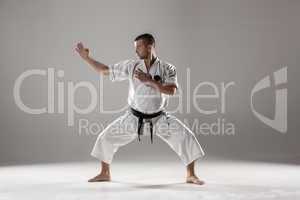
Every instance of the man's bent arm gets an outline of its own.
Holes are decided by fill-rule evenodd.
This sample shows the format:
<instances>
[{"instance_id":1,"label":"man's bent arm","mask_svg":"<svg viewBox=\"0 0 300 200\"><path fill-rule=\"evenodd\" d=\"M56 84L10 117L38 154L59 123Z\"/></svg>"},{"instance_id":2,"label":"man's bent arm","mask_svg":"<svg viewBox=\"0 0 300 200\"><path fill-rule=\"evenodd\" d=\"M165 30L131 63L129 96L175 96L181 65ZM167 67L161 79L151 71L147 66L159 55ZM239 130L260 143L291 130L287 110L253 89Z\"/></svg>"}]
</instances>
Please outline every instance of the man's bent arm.
<instances>
[{"instance_id":1,"label":"man's bent arm","mask_svg":"<svg viewBox=\"0 0 300 200\"><path fill-rule=\"evenodd\" d=\"M174 84L161 84L161 83L154 80L150 80L150 84L154 86L155 88L159 89L160 92L166 94L170 95L174 95L176 92L177 86Z\"/></svg>"}]
</instances>

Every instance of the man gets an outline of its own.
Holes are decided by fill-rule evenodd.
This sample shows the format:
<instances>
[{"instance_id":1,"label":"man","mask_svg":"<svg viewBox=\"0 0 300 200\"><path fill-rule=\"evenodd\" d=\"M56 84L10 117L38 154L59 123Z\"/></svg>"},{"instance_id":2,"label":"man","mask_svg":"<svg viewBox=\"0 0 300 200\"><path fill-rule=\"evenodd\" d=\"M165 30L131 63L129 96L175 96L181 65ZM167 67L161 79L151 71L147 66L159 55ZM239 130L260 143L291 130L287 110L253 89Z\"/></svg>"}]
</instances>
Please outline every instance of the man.
<instances>
[{"instance_id":1,"label":"man","mask_svg":"<svg viewBox=\"0 0 300 200\"><path fill-rule=\"evenodd\" d=\"M129 143L138 137L138 140L146 129L144 125L148 124L148 133L151 132L151 143L153 132L170 146L178 155L186 166L187 172L186 182L201 185L205 183L196 176L194 169L195 161L205 155L193 132L179 120L165 111L167 104L168 96L175 94L177 88L178 88L176 68L172 65L159 59L156 54L155 49L155 38L150 34L147 33L137 36L134 41L136 53L139 59L135 60L127 60L111 65L105 65L95 60L89 56L89 50L84 47L82 43L77 44L76 50L82 58L98 72L103 75L108 75L111 81L116 81L129 80L129 88L128 103L130 108L121 116L106 127L99 135L92 151L91 155L95 157L101 161L101 173L90 179L89 182L111 181L110 167L114 154L120 147Z\"/></svg>"}]
</instances>

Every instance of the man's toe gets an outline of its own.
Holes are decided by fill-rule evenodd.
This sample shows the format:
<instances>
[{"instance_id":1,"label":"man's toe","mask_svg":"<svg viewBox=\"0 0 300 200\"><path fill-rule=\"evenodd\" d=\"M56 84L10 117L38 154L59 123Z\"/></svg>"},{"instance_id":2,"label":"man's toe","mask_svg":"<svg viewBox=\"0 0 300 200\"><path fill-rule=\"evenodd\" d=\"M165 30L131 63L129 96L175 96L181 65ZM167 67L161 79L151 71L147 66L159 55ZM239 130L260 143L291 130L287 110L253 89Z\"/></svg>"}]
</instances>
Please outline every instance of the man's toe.
<instances>
[{"instance_id":1,"label":"man's toe","mask_svg":"<svg viewBox=\"0 0 300 200\"><path fill-rule=\"evenodd\" d=\"M193 184L202 185L206 183L204 181L199 179L200 178L194 177L188 177L186 182L189 183Z\"/></svg>"}]
</instances>

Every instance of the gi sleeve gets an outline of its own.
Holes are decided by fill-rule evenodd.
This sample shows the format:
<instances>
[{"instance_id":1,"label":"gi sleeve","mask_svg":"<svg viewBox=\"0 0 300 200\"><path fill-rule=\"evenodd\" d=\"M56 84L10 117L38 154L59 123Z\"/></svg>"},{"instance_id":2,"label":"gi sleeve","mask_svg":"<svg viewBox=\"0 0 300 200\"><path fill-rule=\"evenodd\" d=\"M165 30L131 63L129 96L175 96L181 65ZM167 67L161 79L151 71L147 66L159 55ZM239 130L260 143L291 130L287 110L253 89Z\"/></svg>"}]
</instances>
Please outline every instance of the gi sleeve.
<instances>
[{"instance_id":1,"label":"gi sleeve","mask_svg":"<svg viewBox=\"0 0 300 200\"><path fill-rule=\"evenodd\" d=\"M177 76L176 67L170 64L167 64L165 73L166 74L165 77L165 84L175 84L178 89L178 85Z\"/></svg>"},{"instance_id":2,"label":"gi sleeve","mask_svg":"<svg viewBox=\"0 0 300 200\"><path fill-rule=\"evenodd\" d=\"M125 61L121 61L115 64L108 65L109 69L109 77L111 81L119 81L128 80L129 78L129 71L131 68L134 62L133 60L123 60Z\"/></svg>"}]
</instances>

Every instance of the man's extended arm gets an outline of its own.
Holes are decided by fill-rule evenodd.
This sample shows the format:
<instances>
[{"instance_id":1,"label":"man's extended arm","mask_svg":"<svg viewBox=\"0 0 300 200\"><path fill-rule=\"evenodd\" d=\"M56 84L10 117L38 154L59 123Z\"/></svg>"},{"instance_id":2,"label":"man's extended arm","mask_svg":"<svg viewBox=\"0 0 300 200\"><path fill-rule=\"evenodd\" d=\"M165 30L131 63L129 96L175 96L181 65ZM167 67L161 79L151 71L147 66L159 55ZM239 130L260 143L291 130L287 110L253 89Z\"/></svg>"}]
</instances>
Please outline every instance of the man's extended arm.
<instances>
[{"instance_id":1,"label":"man's extended arm","mask_svg":"<svg viewBox=\"0 0 300 200\"><path fill-rule=\"evenodd\" d=\"M89 56L89 49L84 47L82 43L78 43L76 48L75 49L82 58L84 60L90 65L98 72L104 75L108 75L109 73L109 67L106 65L102 63L95 60Z\"/></svg>"}]
</instances>

